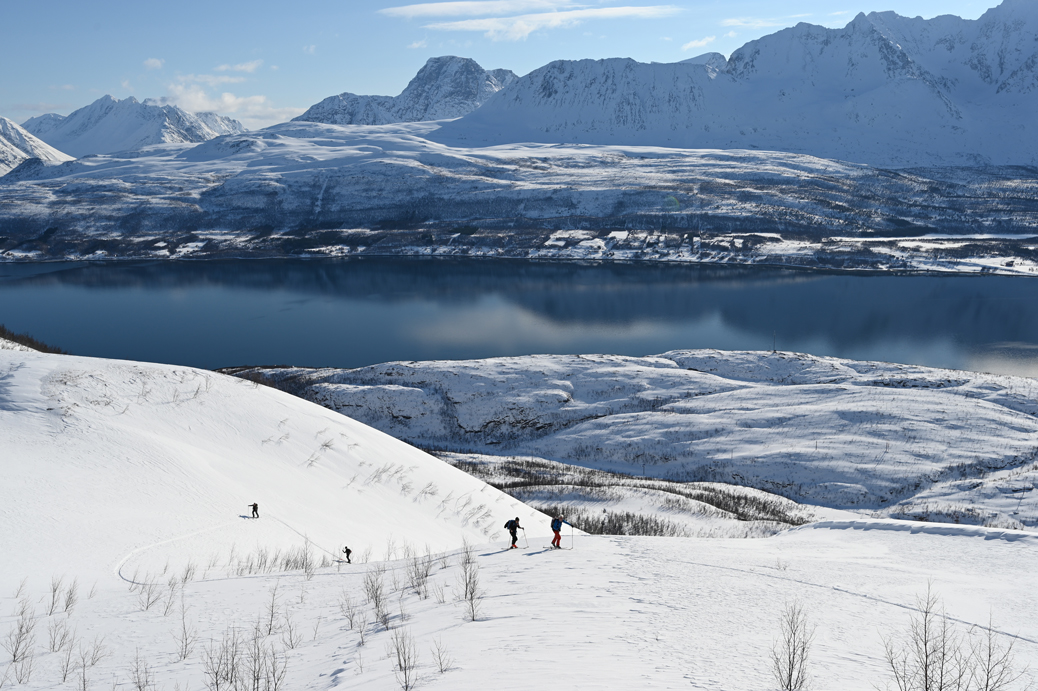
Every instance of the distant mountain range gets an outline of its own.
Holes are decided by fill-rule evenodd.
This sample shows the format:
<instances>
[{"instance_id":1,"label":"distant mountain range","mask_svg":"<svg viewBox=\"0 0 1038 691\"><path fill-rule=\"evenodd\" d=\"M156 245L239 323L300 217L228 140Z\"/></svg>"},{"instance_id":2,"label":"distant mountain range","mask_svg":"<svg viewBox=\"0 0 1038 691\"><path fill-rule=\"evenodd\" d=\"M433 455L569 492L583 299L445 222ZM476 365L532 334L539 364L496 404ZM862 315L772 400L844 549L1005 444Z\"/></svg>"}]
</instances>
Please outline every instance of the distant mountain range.
<instances>
[{"instance_id":1,"label":"distant mountain range","mask_svg":"<svg viewBox=\"0 0 1038 691\"><path fill-rule=\"evenodd\" d=\"M162 105L148 101L142 103L131 97L121 100L106 95L67 116L51 113L31 118L22 124L26 130L51 146L77 158L91 154L105 154L139 149L154 144L200 143L221 135L242 133L247 129L238 121L210 112L191 114L174 105Z\"/></svg>"},{"instance_id":2,"label":"distant mountain range","mask_svg":"<svg viewBox=\"0 0 1038 691\"><path fill-rule=\"evenodd\" d=\"M708 149L753 149L792 152L886 166L1015 164L1038 165L1038 1L1007 0L975 21L945 15L928 20L902 17L892 12L861 14L841 30L802 23L746 44L725 60L717 54L678 64L644 64L627 59L555 61L522 77L477 110L430 135L437 142L460 146L480 146L522 142L616 144Z\"/></svg>"},{"instance_id":3,"label":"distant mountain range","mask_svg":"<svg viewBox=\"0 0 1038 691\"><path fill-rule=\"evenodd\" d=\"M400 95L395 97L359 95L347 92L324 99L293 120L342 125L378 125L402 122L416 122L461 117L479 107L493 95L519 78L512 71L504 69L486 70L472 59L450 56L430 58Z\"/></svg>"},{"instance_id":4,"label":"distant mountain range","mask_svg":"<svg viewBox=\"0 0 1038 691\"><path fill-rule=\"evenodd\" d=\"M60 163L73 158L50 146L28 132L23 128L9 119L0 117L0 176L5 174L23 162L30 159L39 159L48 163Z\"/></svg>"},{"instance_id":5,"label":"distant mountain range","mask_svg":"<svg viewBox=\"0 0 1038 691\"><path fill-rule=\"evenodd\" d=\"M185 113L173 107L107 97L67 117L43 116L27 123L40 139L70 155L103 154L70 162L43 156L23 161L0 179L0 257L14 259L137 256L281 256L289 254L427 254L783 264L907 270L954 270L1038 274L1038 110L1038 1L1007 0L975 21L949 16L912 20L889 12L859 15L841 30L801 24L747 44L728 58L714 52L669 65L620 59L553 62L521 78L456 56L431 59L399 97L336 96L312 107L300 120L242 134L236 121Z\"/></svg>"}]
</instances>

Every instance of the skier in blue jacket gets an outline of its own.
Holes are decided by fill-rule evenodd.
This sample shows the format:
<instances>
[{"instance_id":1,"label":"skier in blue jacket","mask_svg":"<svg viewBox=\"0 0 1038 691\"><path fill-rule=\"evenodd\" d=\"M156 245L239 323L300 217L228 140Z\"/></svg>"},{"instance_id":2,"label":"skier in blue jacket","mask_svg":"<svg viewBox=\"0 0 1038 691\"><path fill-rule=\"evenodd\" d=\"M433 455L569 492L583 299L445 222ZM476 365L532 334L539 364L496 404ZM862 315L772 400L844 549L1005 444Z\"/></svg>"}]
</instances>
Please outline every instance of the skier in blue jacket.
<instances>
[{"instance_id":1,"label":"skier in blue jacket","mask_svg":"<svg viewBox=\"0 0 1038 691\"><path fill-rule=\"evenodd\" d=\"M551 524L551 528L554 533L554 536L551 544L553 548L561 548L561 529L563 524L569 524L565 520L565 515L560 515L552 519Z\"/></svg>"}]
</instances>

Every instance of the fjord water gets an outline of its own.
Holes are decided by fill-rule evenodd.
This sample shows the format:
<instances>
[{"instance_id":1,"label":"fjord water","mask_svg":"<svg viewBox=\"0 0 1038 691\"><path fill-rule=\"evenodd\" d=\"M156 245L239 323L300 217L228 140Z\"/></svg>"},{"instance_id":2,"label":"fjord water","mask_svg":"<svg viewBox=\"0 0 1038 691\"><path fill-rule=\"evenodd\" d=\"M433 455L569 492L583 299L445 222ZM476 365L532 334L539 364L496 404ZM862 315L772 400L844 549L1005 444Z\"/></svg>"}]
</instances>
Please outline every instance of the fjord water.
<instances>
[{"instance_id":1,"label":"fjord water","mask_svg":"<svg viewBox=\"0 0 1038 691\"><path fill-rule=\"evenodd\" d=\"M0 264L0 323L77 354L180 364L210 368L248 364L353 367L393 360L456 359L539 353L605 353L644 355L682 348L778 350L1033 376L1038 375L1038 280L1014 277L865 275L747 268L470 260L365 258L346 260L257 260L247 261Z\"/></svg>"}]
</instances>

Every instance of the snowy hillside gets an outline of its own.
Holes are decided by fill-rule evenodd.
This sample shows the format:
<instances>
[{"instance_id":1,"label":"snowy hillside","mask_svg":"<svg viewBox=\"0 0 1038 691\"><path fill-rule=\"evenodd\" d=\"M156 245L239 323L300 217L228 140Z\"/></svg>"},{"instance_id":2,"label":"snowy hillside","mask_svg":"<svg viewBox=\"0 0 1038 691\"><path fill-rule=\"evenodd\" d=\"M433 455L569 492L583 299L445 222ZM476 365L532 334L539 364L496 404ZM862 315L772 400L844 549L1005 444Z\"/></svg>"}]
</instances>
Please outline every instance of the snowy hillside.
<instances>
[{"instance_id":1,"label":"snowy hillside","mask_svg":"<svg viewBox=\"0 0 1038 691\"><path fill-rule=\"evenodd\" d=\"M296 122L189 146L165 146L131 154L90 157L52 168L28 162L0 179L0 255L5 259L204 256L250 256L390 254L751 263L908 270L979 271L1032 274L1038 265L1038 173L1024 168L885 170L792 154L745 151L696 151L640 147L531 145L478 149L451 148L426 139L435 123L348 127Z\"/></svg>"},{"instance_id":2,"label":"snowy hillside","mask_svg":"<svg viewBox=\"0 0 1038 691\"><path fill-rule=\"evenodd\" d=\"M195 566L200 574L218 562L224 571L256 568L257 560L298 559L307 548L317 564L337 558L341 542L350 545L358 562L459 548L464 541L483 543L503 537L502 522L517 515L530 527L531 537L545 533L545 518L508 496L430 456L369 427L273 389L205 371L178 367L43 354L3 348L0 352L0 416L4 565L0 572L0 592L11 593L24 577L38 583L54 574L75 572L84 584L118 575L139 580ZM259 503L260 520L249 520L251 503Z\"/></svg>"},{"instance_id":3,"label":"snowy hillside","mask_svg":"<svg viewBox=\"0 0 1038 691\"><path fill-rule=\"evenodd\" d=\"M246 130L238 121L212 113L191 114L173 105L162 105L146 101L142 103L131 97L121 100L106 95L89 105L75 111L66 117L52 113L31 118L22 125L25 129L52 146L76 157L135 150L149 145L205 142L220 135L241 133Z\"/></svg>"},{"instance_id":4,"label":"snowy hillside","mask_svg":"<svg viewBox=\"0 0 1038 691\"><path fill-rule=\"evenodd\" d=\"M416 122L460 117L479 107L493 95L517 79L515 74L506 69L485 70L472 59L450 56L430 58L399 96L365 96L346 92L326 98L293 120L342 125L378 125L401 122Z\"/></svg>"},{"instance_id":5,"label":"snowy hillside","mask_svg":"<svg viewBox=\"0 0 1038 691\"><path fill-rule=\"evenodd\" d=\"M675 351L655 357L583 356L536 356L468 361L390 363L352 370L263 369L239 371L336 410L421 447L496 456L520 455L624 473L686 481L715 481L760 488L810 504L879 512L890 515L1003 526L1038 526L1038 385L1033 379L784 353L701 351Z\"/></svg>"},{"instance_id":6,"label":"snowy hillside","mask_svg":"<svg viewBox=\"0 0 1038 691\"><path fill-rule=\"evenodd\" d=\"M1031 114L1038 109L1038 7L1030 0L1006 0L974 21L947 15L928 20L905 18L891 12L860 14L843 29L830 29L803 23L751 42L734 52L726 64L715 58L671 64L643 64L627 59L555 61L526 75L489 104L431 135L438 141L461 146L480 146L519 142L547 142L668 146L701 149L753 149L793 152L884 166L1037 164L1038 138Z\"/></svg>"},{"instance_id":7,"label":"snowy hillside","mask_svg":"<svg viewBox=\"0 0 1038 691\"><path fill-rule=\"evenodd\" d=\"M67 155L43 142L9 119L0 117L0 177L25 161L34 158L39 159L45 163L57 163L72 160L72 157Z\"/></svg>"}]
</instances>

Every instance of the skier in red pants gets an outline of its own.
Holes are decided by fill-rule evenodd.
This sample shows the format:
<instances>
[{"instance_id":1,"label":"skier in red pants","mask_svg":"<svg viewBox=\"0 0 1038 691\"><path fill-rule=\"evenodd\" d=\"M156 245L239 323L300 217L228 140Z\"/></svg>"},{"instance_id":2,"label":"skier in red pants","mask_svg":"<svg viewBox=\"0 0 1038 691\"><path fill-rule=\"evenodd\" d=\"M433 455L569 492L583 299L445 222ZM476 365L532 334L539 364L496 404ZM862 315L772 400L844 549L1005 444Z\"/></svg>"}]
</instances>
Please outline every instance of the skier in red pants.
<instances>
[{"instance_id":1,"label":"skier in red pants","mask_svg":"<svg viewBox=\"0 0 1038 691\"><path fill-rule=\"evenodd\" d=\"M565 515L561 515L554 518L551 522L551 528L554 532L554 536L551 544L553 548L561 548L561 528L563 524L568 524L565 520Z\"/></svg>"}]
</instances>

